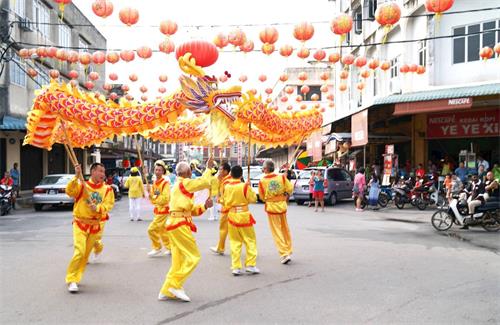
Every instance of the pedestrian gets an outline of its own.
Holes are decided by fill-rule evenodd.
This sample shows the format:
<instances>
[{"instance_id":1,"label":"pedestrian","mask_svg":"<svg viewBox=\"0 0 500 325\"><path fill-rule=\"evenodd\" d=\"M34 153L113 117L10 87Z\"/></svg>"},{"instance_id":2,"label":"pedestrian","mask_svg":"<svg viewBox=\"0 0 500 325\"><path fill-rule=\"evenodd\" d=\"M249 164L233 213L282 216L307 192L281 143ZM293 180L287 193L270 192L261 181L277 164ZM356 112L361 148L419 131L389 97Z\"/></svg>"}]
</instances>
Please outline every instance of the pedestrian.
<instances>
[{"instance_id":1,"label":"pedestrian","mask_svg":"<svg viewBox=\"0 0 500 325\"><path fill-rule=\"evenodd\" d=\"M356 203L356 211L358 212L362 212L361 205L362 200L364 196L365 186L366 188L366 182L364 172L365 174L365 169L362 167L360 167L357 174L356 174L354 178L353 191L353 197Z\"/></svg>"},{"instance_id":2,"label":"pedestrian","mask_svg":"<svg viewBox=\"0 0 500 325\"><path fill-rule=\"evenodd\" d=\"M425 171L422 164L418 164L417 168L415 172L415 175L420 178L424 178L425 174Z\"/></svg>"},{"instance_id":3,"label":"pedestrian","mask_svg":"<svg viewBox=\"0 0 500 325\"><path fill-rule=\"evenodd\" d=\"M478 174L473 174L471 181L465 192L469 193L468 204L469 214L472 219L475 212L475 208L482 205L487 201L489 196L485 189L485 183L479 179ZM466 224L460 229L468 229L468 225Z\"/></svg>"},{"instance_id":4,"label":"pedestrian","mask_svg":"<svg viewBox=\"0 0 500 325\"><path fill-rule=\"evenodd\" d=\"M480 155L478 155L477 162L477 166L478 172L481 165L482 166L483 166L485 171L488 171L490 166L489 165L488 161L487 161Z\"/></svg>"},{"instance_id":5,"label":"pedestrian","mask_svg":"<svg viewBox=\"0 0 500 325\"><path fill-rule=\"evenodd\" d=\"M499 202L500 200L500 192L499 188L500 188L499 180L494 178L494 175L492 171L489 171L487 174L485 184L485 190L487 191L488 195L488 202Z\"/></svg>"},{"instance_id":6,"label":"pedestrian","mask_svg":"<svg viewBox=\"0 0 500 325\"><path fill-rule=\"evenodd\" d=\"M4 173L4 177L0 180L0 185L6 185L12 187L13 187L14 182L10 174L11 173L7 171Z\"/></svg>"},{"instance_id":7,"label":"pedestrian","mask_svg":"<svg viewBox=\"0 0 500 325\"><path fill-rule=\"evenodd\" d=\"M448 156L445 156L444 160L443 160L441 172L441 176L444 176L453 171L452 167L453 168L452 164L450 161Z\"/></svg>"},{"instance_id":8,"label":"pedestrian","mask_svg":"<svg viewBox=\"0 0 500 325\"><path fill-rule=\"evenodd\" d=\"M266 160L263 165L263 169L264 175L259 182L259 197L265 204L265 210L267 214L271 232L280 255L280 263L287 264L291 261L292 249L292 245L291 236L287 220L288 197L292 194L293 187L290 181L282 174L276 174L273 160Z\"/></svg>"},{"instance_id":9,"label":"pedestrian","mask_svg":"<svg viewBox=\"0 0 500 325\"><path fill-rule=\"evenodd\" d=\"M467 176L469 173L469 169L465 167L465 166L464 162L460 162L459 165L459 167L455 169L455 173L463 184L464 183L467 181Z\"/></svg>"},{"instance_id":10,"label":"pedestrian","mask_svg":"<svg viewBox=\"0 0 500 325\"><path fill-rule=\"evenodd\" d=\"M75 165L75 177L66 185L66 194L74 198L75 202L73 208L73 241L74 251L73 256L69 264L65 280L68 285L68 291L72 293L78 292L78 285L81 280L86 267L89 256L94 246L95 242L102 234L102 222L109 218L108 214L114 206L114 194L112 188L104 183L105 175L105 168L103 164L99 163L93 163L90 168L90 179L83 183L79 180L82 178L82 170L80 165Z\"/></svg>"},{"instance_id":11,"label":"pedestrian","mask_svg":"<svg viewBox=\"0 0 500 325\"><path fill-rule=\"evenodd\" d=\"M452 179L452 175L453 174L449 173L445 176L445 178L443 182L443 186L445 190L447 200L449 201L447 202L451 202L451 197Z\"/></svg>"},{"instance_id":12,"label":"pedestrian","mask_svg":"<svg viewBox=\"0 0 500 325\"><path fill-rule=\"evenodd\" d=\"M257 201L257 197L255 193L251 188L249 179L246 183L240 181L243 174L242 166L233 166L231 169L231 179L225 186L223 190L223 196L225 204L229 209L228 216L230 246L231 252L231 263L232 275L237 276L243 274L243 270L241 260L241 252L244 244L246 249L245 272L252 274L257 274L261 271L256 267L257 251L256 237L254 227L255 221L249 210L248 205Z\"/></svg>"},{"instance_id":13,"label":"pedestrian","mask_svg":"<svg viewBox=\"0 0 500 325\"><path fill-rule=\"evenodd\" d=\"M129 209L130 221L143 221L140 217L140 213L141 207L140 205L141 199L145 197L144 186L142 179L139 173L139 169L136 167L132 167L130 175L127 179L124 185L125 188L129 189L128 193L129 201Z\"/></svg>"},{"instance_id":14,"label":"pedestrian","mask_svg":"<svg viewBox=\"0 0 500 325\"><path fill-rule=\"evenodd\" d=\"M207 168L200 178L191 179L192 170L187 162L179 162L176 167L177 180L172 189L170 205L170 215L166 222L166 226L171 246L172 259L171 266L158 296L158 300L164 300L177 298L189 303L190 299L183 289L183 285L189 276L194 270L198 264L200 259L200 253L192 232L196 232L196 227L192 221L192 216L200 216L209 208L213 206L212 200L209 197L204 204L194 205L194 194L195 192L210 188L211 169L213 166L213 161L210 157L206 163Z\"/></svg>"},{"instance_id":15,"label":"pedestrian","mask_svg":"<svg viewBox=\"0 0 500 325\"><path fill-rule=\"evenodd\" d=\"M457 195L462 191L464 184L463 184L458 176L453 174L451 177L451 186L449 199L450 203L454 195Z\"/></svg>"},{"instance_id":16,"label":"pedestrian","mask_svg":"<svg viewBox=\"0 0 500 325\"><path fill-rule=\"evenodd\" d=\"M485 181L487 172L484 166L484 164L482 164L478 166L478 176L480 180L484 182Z\"/></svg>"},{"instance_id":17,"label":"pedestrian","mask_svg":"<svg viewBox=\"0 0 500 325\"><path fill-rule=\"evenodd\" d=\"M152 186L148 185L149 199L154 207L154 214L153 219L148 228L148 234L152 244L152 250L146 254L150 257L154 257L162 254L162 245L165 249L164 255L169 255L171 251L170 241L165 226L165 224L169 214L170 190L170 184L165 175L167 171L165 164L163 160L157 160L154 165L154 172L156 179Z\"/></svg>"},{"instance_id":18,"label":"pedestrian","mask_svg":"<svg viewBox=\"0 0 500 325\"><path fill-rule=\"evenodd\" d=\"M18 198L20 197L19 193L20 187L20 171L18 168L18 163L14 163L13 166L13 167L10 171L10 176L12 177L13 181L13 192L15 193L15 197Z\"/></svg>"},{"instance_id":19,"label":"pedestrian","mask_svg":"<svg viewBox=\"0 0 500 325\"><path fill-rule=\"evenodd\" d=\"M212 170L211 186L210 191L210 198L214 201L212 202L217 202L217 198L219 194L219 181L217 176L216 175L219 169L215 166ZM218 219L217 212L217 207L215 203L214 206L210 208L209 209L209 215L208 220L212 220L214 221Z\"/></svg>"},{"instance_id":20,"label":"pedestrian","mask_svg":"<svg viewBox=\"0 0 500 325\"><path fill-rule=\"evenodd\" d=\"M224 255L225 248L225 244L228 233L228 221L227 221L229 209L225 206L222 195L224 187L231 178L230 174L231 166L227 162L222 164L218 174L219 190L219 203L221 206L221 216L219 222L219 240L217 246L210 247L210 251L216 255Z\"/></svg>"},{"instance_id":21,"label":"pedestrian","mask_svg":"<svg viewBox=\"0 0 500 325\"><path fill-rule=\"evenodd\" d=\"M314 200L315 202L314 193L314 184L315 170L311 170L311 175L309 179L309 200L308 207L312 207Z\"/></svg>"},{"instance_id":22,"label":"pedestrian","mask_svg":"<svg viewBox=\"0 0 500 325\"><path fill-rule=\"evenodd\" d=\"M314 190L315 208L315 212L318 212L318 205L321 205L322 211L323 212L325 211L324 206L324 198L325 180L322 174L322 170L318 170L314 178Z\"/></svg>"},{"instance_id":23,"label":"pedestrian","mask_svg":"<svg viewBox=\"0 0 500 325\"><path fill-rule=\"evenodd\" d=\"M370 187L369 196L369 200L368 204L374 208L372 209L378 209L378 199L380 192L380 185L378 177L376 175L372 175L372 177L368 184Z\"/></svg>"}]
</instances>

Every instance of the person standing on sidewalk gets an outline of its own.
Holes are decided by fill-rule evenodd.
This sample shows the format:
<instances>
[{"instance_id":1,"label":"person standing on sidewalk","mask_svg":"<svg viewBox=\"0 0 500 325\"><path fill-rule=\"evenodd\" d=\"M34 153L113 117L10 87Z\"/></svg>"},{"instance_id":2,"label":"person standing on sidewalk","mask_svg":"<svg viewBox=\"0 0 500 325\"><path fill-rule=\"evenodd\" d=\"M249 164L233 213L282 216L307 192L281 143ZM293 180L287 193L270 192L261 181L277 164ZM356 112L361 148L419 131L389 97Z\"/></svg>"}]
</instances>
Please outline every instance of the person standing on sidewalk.
<instances>
[{"instance_id":1,"label":"person standing on sidewalk","mask_svg":"<svg viewBox=\"0 0 500 325\"><path fill-rule=\"evenodd\" d=\"M129 207L130 221L143 221L140 217L140 211L141 207L140 204L140 200L145 197L144 186L142 178L139 174L139 169L136 167L132 167L130 176L127 179L124 185L124 187L129 189L128 193L129 199Z\"/></svg>"},{"instance_id":2,"label":"person standing on sidewalk","mask_svg":"<svg viewBox=\"0 0 500 325\"><path fill-rule=\"evenodd\" d=\"M318 206L320 205L323 213L325 211L324 202L324 198L325 180L322 174L323 172L322 170L318 170L315 175L313 179L314 183L314 193L313 193L315 201L315 212L318 212Z\"/></svg>"},{"instance_id":3,"label":"person standing on sidewalk","mask_svg":"<svg viewBox=\"0 0 500 325\"><path fill-rule=\"evenodd\" d=\"M265 210L268 216L269 226L280 255L281 263L286 265L291 261L292 249L292 243L291 236L287 220L288 197L293 192L293 187L291 183L284 174L278 174L274 173L275 167L274 162L270 160L265 160L263 167L264 175L259 182L259 196L265 204Z\"/></svg>"},{"instance_id":4,"label":"person standing on sidewalk","mask_svg":"<svg viewBox=\"0 0 500 325\"><path fill-rule=\"evenodd\" d=\"M227 162L222 164L220 169L218 178L219 180L219 202L221 206L221 216L219 222L219 240L217 246L210 247L210 251L217 255L224 255L225 248L225 244L228 233L228 221L227 221L229 209L225 205L222 198L221 194L223 191L224 187L231 178L230 173L231 167Z\"/></svg>"},{"instance_id":5,"label":"person standing on sidewalk","mask_svg":"<svg viewBox=\"0 0 500 325\"><path fill-rule=\"evenodd\" d=\"M213 159L209 158L206 165L206 169L202 176L195 179L191 179L192 173L190 166L185 162L181 162L176 166L177 180L172 189L170 207L170 215L166 223L166 227L171 245L172 259L171 266L158 296L158 300L165 300L178 298L189 303L190 299L184 291L183 285L189 276L194 270L198 264L200 259L200 253L192 232L196 232L196 227L192 221L192 216L200 216L209 208L213 206L213 202L209 197L204 204L194 205L194 194L195 192L210 188L211 169L213 166Z\"/></svg>"},{"instance_id":6,"label":"person standing on sidewalk","mask_svg":"<svg viewBox=\"0 0 500 325\"><path fill-rule=\"evenodd\" d=\"M66 190L66 194L75 199L73 210L73 237L74 253L67 270L66 279L68 286L68 291L72 293L78 292L78 286L84 273L91 250L92 250L101 230L101 222L108 219L108 214L114 206L114 193L112 188L104 183L105 177L105 168L103 164L99 163L93 163L90 169L90 179L82 184L79 177L82 172L80 164L75 166L75 176L67 185Z\"/></svg>"},{"instance_id":7,"label":"person standing on sidewalk","mask_svg":"<svg viewBox=\"0 0 500 325\"><path fill-rule=\"evenodd\" d=\"M148 228L148 234L152 244L152 250L148 254L149 257L154 257L162 254L162 243L165 250L164 255L169 255L171 248L169 237L165 226L169 213L170 189L170 182L165 178L166 166L163 160L157 160L154 165L154 172L156 180L149 189L149 198L154 207L154 217Z\"/></svg>"},{"instance_id":8,"label":"person standing on sidewalk","mask_svg":"<svg viewBox=\"0 0 500 325\"><path fill-rule=\"evenodd\" d=\"M18 168L18 163L15 163L14 162L13 167L10 171L10 176L12 177L13 181L13 191L16 195L15 194L16 198L19 198L20 197L19 193L20 187L20 172Z\"/></svg>"},{"instance_id":9,"label":"person standing on sidewalk","mask_svg":"<svg viewBox=\"0 0 500 325\"><path fill-rule=\"evenodd\" d=\"M365 169L362 167L360 167L357 174L356 174L354 178L353 193L353 198L355 199L356 205L356 211L358 212L362 212L361 205L362 200L364 196L365 186L366 188L366 182L364 172L365 174Z\"/></svg>"},{"instance_id":10,"label":"person standing on sidewalk","mask_svg":"<svg viewBox=\"0 0 500 325\"><path fill-rule=\"evenodd\" d=\"M252 274L256 274L260 273L259 269L256 267L257 251L256 239L254 227L255 221L251 213L249 212L248 205L257 201L257 196L251 188L249 179L246 183L241 182L243 171L241 166L233 166L231 169L231 179L224 188L223 196L225 204L229 208L228 221L231 255L231 263L232 275L237 276L243 274L241 259L241 251L244 244L246 248L245 272Z\"/></svg>"}]
</instances>

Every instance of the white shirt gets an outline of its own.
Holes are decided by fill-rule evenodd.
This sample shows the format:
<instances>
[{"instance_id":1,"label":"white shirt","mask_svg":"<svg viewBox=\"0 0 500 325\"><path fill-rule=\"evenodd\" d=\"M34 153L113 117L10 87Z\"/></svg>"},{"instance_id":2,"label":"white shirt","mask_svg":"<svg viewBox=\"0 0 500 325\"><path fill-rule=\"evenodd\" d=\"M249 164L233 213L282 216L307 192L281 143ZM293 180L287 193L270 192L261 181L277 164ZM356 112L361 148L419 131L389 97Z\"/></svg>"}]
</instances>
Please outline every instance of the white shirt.
<instances>
[{"instance_id":1,"label":"white shirt","mask_svg":"<svg viewBox=\"0 0 500 325\"><path fill-rule=\"evenodd\" d=\"M489 170L489 163L485 160L481 160L483 161L478 160L477 162L477 166L479 170L479 166L483 165L484 166L484 170L487 171Z\"/></svg>"}]
</instances>

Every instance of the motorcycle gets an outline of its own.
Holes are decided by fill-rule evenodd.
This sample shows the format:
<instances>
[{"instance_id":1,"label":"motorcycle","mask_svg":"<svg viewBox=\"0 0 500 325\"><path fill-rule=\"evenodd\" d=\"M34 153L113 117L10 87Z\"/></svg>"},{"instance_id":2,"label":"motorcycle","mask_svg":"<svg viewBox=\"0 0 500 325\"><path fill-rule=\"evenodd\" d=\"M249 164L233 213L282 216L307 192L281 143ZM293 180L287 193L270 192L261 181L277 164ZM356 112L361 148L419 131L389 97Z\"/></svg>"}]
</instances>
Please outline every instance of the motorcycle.
<instances>
[{"instance_id":1,"label":"motorcycle","mask_svg":"<svg viewBox=\"0 0 500 325\"><path fill-rule=\"evenodd\" d=\"M116 184L111 184L110 186L112 187L114 194L115 201L117 201L121 200L122 196L122 194L119 188Z\"/></svg>"},{"instance_id":2,"label":"motorcycle","mask_svg":"<svg viewBox=\"0 0 500 325\"><path fill-rule=\"evenodd\" d=\"M379 206L385 208L388 204L388 199L389 201L387 194L383 192L381 190L378 197L377 203ZM367 187L361 200L360 209L365 209L368 204L369 200L369 195L370 187ZM356 200L354 200L354 205L356 205Z\"/></svg>"},{"instance_id":3,"label":"motorcycle","mask_svg":"<svg viewBox=\"0 0 500 325\"><path fill-rule=\"evenodd\" d=\"M404 180L404 178L401 178L400 183L393 187L394 195L394 203L398 209L403 209L405 205L409 203L415 206L415 199L416 197L413 191L413 182L411 178Z\"/></svg>"},{"instance_id":4,"label":"motorcycle","mask_svg":"<svg viewBox=\"0 0 500 325\"><path fill-rule=\"evenodd\" d=\"M13 207L13 190L12 186L4 185L0 185L0 215L3 216L9 213L9 212Z\"/></svg>"},{"instance_id":5,"label":"motorcycle","mask_svg":"<svg viewBox=\"0 0 500 325\"><path fill-rule=\"evenodd\" d=\"M430 180L422 184L421 186L417 187L413 190L414 194L414 198L411 198L415 201L415 206L420 210L424 210L430 205L435 205L439 208L443 208L446 203L445 197L441 190L439 190L436 188L434 180L430 178Z\"/></svg>"},{"instance_id":6,"label":"motorcycle","mask_svg":"<svg viewBox=\"0 0 500 325\"><path fill-rule=\"evenodd\" d=\"M467 201L465 196L454 195L446 210L442 209L435 212L431 218L431 222L434 228L439 231L446 231L454 224L461 226L482 226L487 232L495 232L500 230L500 201L490 201L476 208L473 217L469 214Z\"/></svg>"},{"instance_id":7,"label":"motorcycle","mask_svg":"<svg viewBox=\"0 0 500 325\"><path fill-rule=\"evenodd\" d=\"M392 187L390 186L381 186L381 190L379 196L378 202L381 207L386 207L392 199L394 201L395 193Z\"/></svg>"}]
</instances>

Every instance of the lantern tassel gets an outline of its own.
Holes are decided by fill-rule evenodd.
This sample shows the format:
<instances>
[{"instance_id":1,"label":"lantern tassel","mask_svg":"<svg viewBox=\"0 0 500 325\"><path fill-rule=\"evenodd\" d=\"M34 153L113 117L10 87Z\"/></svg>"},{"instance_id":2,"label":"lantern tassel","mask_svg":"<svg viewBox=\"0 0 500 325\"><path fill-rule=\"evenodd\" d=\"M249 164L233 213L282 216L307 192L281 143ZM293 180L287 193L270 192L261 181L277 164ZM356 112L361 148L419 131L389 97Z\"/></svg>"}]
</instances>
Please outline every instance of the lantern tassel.
<instances>
[{"instance_id":1,"label":"lantern tassel","mask_svg":"<svg viewBox=\"0 0 500 325\"><path fill-rule=\"evenodd\" d=\"M61 13L60 18L60 22L62 22L64 18L64 13L65 5L64 3L60 3L59 6L59 10Z\"/></svg>"},{"instance_id":2,"label":"lantern tassel","mask_svg":"<svg viewBox=\"0 0 500 325\"><path fill-rule=\"evenodd\" d=\"M390 32L392 25L387 25L385 26L384 27L384 36L382 40L382 44L385 44L387 40L388 36L389 31Z\"/></svg>"}]
</instances>

